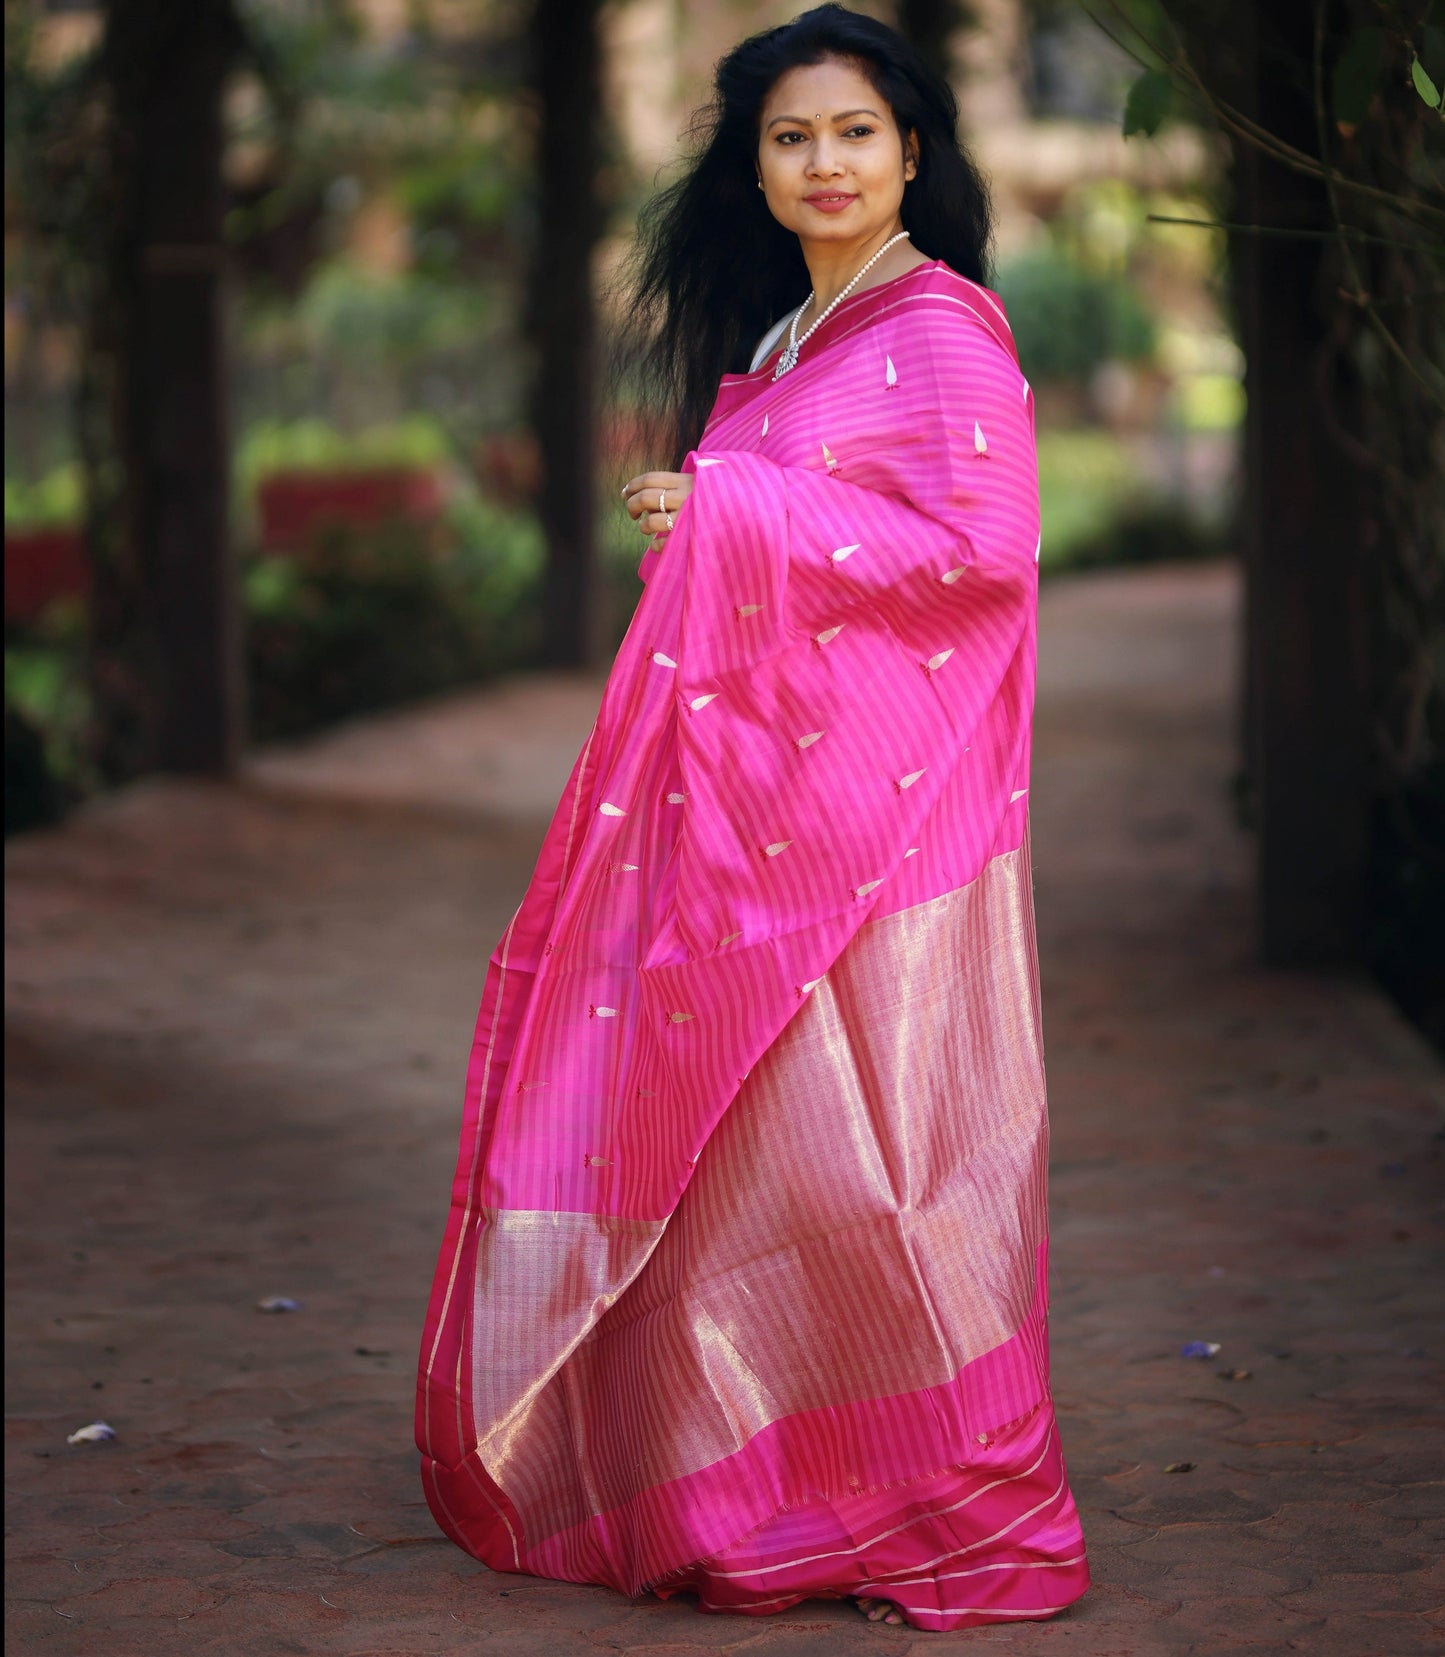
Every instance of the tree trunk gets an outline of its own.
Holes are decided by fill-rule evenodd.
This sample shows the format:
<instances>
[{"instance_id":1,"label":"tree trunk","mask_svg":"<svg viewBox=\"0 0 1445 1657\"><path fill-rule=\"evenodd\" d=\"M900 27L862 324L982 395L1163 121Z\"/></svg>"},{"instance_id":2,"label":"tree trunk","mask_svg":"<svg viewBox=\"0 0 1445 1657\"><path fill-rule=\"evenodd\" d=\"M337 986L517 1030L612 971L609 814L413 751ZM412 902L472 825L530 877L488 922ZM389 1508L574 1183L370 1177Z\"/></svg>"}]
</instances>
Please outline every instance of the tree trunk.
<instances>
[{"instance_id":1,"label":"tree trunk","mask_svg":"<svg viewBox=\"0 0 1445 1657\"><path fill-rule=\"evenodd\" d=\"M222 300L222 93L242 37L229 0L111 0L102 54L112 111L112 239L93 345L109 359L93 369L94 386L108 416L103 440L92 431L92 458L102 486L91 510L96 583L92 641L92 683L98 707L100 767L111 780L153 769L219 773L234 766L244 737L240 602L229 541ZM107 490L97 448L103 443L114 466L113 493Z\"/></svg>"},{"instance_id":2,"label":"tree trunk","mask_svg":"<svg viewBox=\"0 0 1445 1657\"><path fill-rule=\"evenodd\" d=\"M543 656L550 665L574 667L591 663L597 649L595 607L596 324L591 265L602 226L597 185L601 121L599 0L535 0L533 46L540 111L537 163L538 225L528 305L528 327L536 362L531 415L540 457L538 510L548 549L543 594Z\"/></svg>"},{"instance_id":3,"label":"tree trunk","mask_svg":"<svg viewBox=\"0 0 1445 1657\"><path fill-rule=\"evenodd\" d=\"M1365 480L1348 452L1361 431L1360 393L1339 328L1333 251L1328 241L1237 234L1231 244L1247 369L1243 533L1246 568L1246 760L1258 835L1259 926L1263 958L1275 965L1345 967L1365 964L1372 783L1369 728L1371 619L1376 603L1367 542ZM1254 36L1247 60L1249 114L1267 129L1312 155L1317 148L1313 107L1296 69L1311 62L1312 0L1280 0L1262 20L1247 6L1235 7L1235 21ZM1320 231L1330 223L1323 187L1240 144L1235 157L1237 218L1241 223Z\"/></svg>"}]
</instances>

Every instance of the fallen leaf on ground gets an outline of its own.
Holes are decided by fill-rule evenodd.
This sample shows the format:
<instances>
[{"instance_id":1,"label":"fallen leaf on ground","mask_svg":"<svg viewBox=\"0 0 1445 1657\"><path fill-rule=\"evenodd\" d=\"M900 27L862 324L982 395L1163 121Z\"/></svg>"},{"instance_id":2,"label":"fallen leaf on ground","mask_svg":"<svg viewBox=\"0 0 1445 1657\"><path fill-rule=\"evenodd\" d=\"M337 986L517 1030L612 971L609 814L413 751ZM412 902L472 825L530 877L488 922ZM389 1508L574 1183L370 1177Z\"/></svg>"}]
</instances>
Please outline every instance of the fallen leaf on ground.
<instances>
[{"instance_id":1,"label":"fallen leaf on ground","mask_svg":"<svg viewBox=\"0 0 1445 1657\"><path fill-rule=\"evenodd\" d=\"M67 1443L73 1445L107 1442L115 1439L117 1435L114 1429L106 1422L94 1422L83 1427L67 1436Z\"/></svg>"}]
</instances>

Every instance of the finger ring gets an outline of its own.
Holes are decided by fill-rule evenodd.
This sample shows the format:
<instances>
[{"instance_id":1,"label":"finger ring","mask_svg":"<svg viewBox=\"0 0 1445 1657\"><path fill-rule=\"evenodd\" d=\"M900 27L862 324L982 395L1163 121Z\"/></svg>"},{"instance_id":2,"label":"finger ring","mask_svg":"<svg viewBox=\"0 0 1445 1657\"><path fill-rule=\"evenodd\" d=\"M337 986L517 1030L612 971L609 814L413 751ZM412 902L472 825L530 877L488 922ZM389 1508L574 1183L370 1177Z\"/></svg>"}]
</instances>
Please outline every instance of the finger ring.
<instances>
[{"instance_id":1,"label":"finger ring","mask_svg":"<svg viewBox=\"0 0 1445 1657\"><path fill-rule=\"evenodd\" d=\"M668 517L666 505L666 496L667 490L663 487L659 492L659 503L658 510L664 517Z\"/></svg>"}]
</instances>

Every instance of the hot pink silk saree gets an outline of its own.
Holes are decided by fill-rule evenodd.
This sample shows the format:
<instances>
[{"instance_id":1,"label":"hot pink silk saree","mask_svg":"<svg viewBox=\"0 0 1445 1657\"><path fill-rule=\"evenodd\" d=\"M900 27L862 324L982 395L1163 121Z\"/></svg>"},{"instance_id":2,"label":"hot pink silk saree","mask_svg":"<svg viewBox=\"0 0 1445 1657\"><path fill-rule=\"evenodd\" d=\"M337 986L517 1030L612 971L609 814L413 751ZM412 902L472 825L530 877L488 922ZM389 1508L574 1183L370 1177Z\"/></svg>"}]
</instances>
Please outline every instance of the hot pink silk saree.
<instances>
[{"instance_id":1,"label":"hot pink silk saree","mask_svg":"<svg viewBox=\"0 0 1445 1657\"><path fill-rule=\"evenodd\" d=\"M816 1594L890 1598L921 1629L1052 1616L1085 1592L1089 1575L1049 1395L1045 1099L1027 829L1039 526L1032 404L998 300L936 261L844 302L787 376L727 375L689 469L697 479L669 537L643 558L645 589L522 902L489 963L469 1069L459 1163L422 1346L416 1426L428 1502L445 1533L495 1569L698 1597L703 1609L769 1613Z\"/></svg>"}]
</instances>

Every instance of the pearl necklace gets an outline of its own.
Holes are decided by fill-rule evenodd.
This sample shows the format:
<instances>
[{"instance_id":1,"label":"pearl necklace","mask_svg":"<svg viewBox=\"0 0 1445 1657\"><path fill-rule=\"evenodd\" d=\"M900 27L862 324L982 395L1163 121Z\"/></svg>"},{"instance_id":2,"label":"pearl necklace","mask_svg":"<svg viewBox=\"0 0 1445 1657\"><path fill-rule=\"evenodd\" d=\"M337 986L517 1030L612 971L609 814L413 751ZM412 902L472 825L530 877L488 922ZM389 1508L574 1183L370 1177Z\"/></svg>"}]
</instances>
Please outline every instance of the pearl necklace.
<instances>
[{"instance_id":1,"label":"pearl necklace","mask_svg":"<svg viewBox=\"0 0 1445 1657\"><path fill-rule=\"evenodd\" d=\"M789 329L788 343L780 356L773 375L775 381L795 367L802 347L838 306L851 292L862 278L894 244L909 237L909 232L904 230L897 233L883 244L818 316L801 338L797 338L797 326L802 313L815 298L816 290L810 291L808 297L793 315Z\"/></svg>"}]
</instances>

